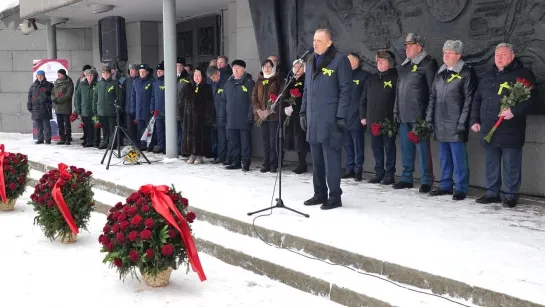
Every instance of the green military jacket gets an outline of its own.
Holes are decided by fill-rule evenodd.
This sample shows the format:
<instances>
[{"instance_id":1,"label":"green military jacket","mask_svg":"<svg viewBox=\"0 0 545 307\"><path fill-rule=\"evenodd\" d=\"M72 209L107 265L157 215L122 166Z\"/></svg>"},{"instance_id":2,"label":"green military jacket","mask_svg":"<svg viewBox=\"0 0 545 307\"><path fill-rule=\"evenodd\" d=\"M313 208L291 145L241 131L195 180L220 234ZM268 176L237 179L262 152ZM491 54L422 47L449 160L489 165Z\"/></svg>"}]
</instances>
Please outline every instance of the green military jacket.
<instances>
[{"instance_id":1,"label":"green military jacket","mask_svg":"<svg viewBox=\"0 0 545 307\"><path fill-rule=\"evenodd\" d=\"M54 109L56 114L63 114L67 115L72 113L72 100L74 92L74 85L72 79L67 76L63 80L57 79L54 83L54 87L51 96L51 101L52 99Z\"/></svg>"},{"instance_id":2,"label":"green military jacket","mask_svg":"<svg viewBox=\"0 0 545 307\"><path fill-rule=\"evenodd\" d=\"M108 80L103 79L97 83L97 90L94 97L93 102L93 111L95 115L102 116L116 116L116 109L114 105L118 102L121 95L121 86L117 80L108 79Z\"/></svg>"},{"instance_id":3,"label":"green military jacket","mask_svg":"<svg viewBox=\"0 0 545 307\"><path fill-rule=\"evenodd\" d=\"M93 110L93 98L96 92L96 81L94 80L90 85L86 79L80 82L76 94L75 105L76 113L80 115L85 117L89 117L94 115Z\"/></svg>"}]
</instances>

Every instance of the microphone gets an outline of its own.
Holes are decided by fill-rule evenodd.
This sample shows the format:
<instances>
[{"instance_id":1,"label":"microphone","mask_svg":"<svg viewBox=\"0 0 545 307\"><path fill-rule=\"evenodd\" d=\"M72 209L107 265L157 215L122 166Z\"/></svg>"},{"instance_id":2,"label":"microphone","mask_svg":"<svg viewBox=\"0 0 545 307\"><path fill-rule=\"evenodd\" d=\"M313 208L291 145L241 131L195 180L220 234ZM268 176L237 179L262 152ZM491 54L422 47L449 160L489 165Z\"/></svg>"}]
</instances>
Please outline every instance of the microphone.
<instances>
[{"instance_id":1,"label":"microphone","mask_svg":"<svg viewBox=\"0 0 545 307\"><path fill-rule=\"evenodd\" d=\"M313 48L310 48L306 50L300 58L295 61L298 63L302 63L300 64L304 63L306 57L312 52L313 52Z\"/></svg>"}]
</instances>

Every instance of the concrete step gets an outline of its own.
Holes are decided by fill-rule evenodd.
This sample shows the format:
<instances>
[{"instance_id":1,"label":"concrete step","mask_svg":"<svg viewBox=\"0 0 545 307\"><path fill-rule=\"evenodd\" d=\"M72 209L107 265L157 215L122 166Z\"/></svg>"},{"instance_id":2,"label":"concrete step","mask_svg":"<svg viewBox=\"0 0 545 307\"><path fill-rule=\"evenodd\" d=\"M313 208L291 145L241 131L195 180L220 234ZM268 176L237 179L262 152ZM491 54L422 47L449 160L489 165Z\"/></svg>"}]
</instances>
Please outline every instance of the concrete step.
<instances>
[{"instance_id":1,"label":"concrete step","mask_svg":"<svg viewBox=\"0 0 545 307\"><path fill-rule=\"evenodd\" d=\"M465 301L470 301L479 306L494 307L502 306L511 307L535 307L540 305L500 293L477 287L474 287L462 282L380 260L351 252L303 238L257 226L218 214L192 207L198 216L198 221L203 221L242 236L236 240L243 238L257 239L259 233L262 238L273 246L299 251L304 251L306 255L331 262L341 266L347 266L362 272L379 275L392 281L404 284L440 295L445 295ZM94 178L94 188L121 196L121 200L134 191L125 186ZM359 306L357 296L362 294L366 298L376 299L380 302L391 304L391 300L383 300L363 291L362 292L331 280L317 278L322 281L350 291L357 297L352 301L355 305L339 301L342 305L353 306ZM199 246L204 250L215 255L226 262L233 263L219 257L231 248L231 241L226 247L219 244L209 245L213 240L199 239ZM47 171L52 167L39 163L31 163L33 169L40 171ZM97 210L108 211L108 206L103 206L97 201ZM339 297L346 298L350 295L335 296L330 290L329 297L335 299ZM310 289L309 291L322 294L319 287ZM273 265L277 265L275 261L268 261ZM281 281L280 277L269 276ZM241 254L251 256L250 252ZM288 284L290 278L284 278ZM98 193L95 198L101 198ZM284 255L290 252L282 251ZM310 274L309 277L318 278ZM407 306L405 303L400 306ZM258 257L256 259L264 260Z\"/></svg>"}]
</instances>

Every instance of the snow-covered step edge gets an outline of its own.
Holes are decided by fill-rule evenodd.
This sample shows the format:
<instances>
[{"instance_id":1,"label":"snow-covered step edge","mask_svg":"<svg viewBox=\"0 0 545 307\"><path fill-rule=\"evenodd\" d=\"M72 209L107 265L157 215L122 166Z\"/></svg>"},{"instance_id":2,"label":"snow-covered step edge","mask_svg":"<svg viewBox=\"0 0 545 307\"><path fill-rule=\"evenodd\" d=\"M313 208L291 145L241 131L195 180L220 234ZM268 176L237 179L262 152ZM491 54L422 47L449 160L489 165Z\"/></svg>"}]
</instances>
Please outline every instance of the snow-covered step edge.
<instances>
[{"instance_id":1,"label":"snow-covered step edge","mask_svg":"<svg viewBox=\"0 0 545 307\"><path fill-rule=\"evenodd\" d=\"M441 299L412 292L372 277L365 276L341 267L328 265L322 262L306 258L268 245L254 238L230 231L203 221L196 221L193 225L195 236L199 250L229 264L234 265L281 282L292 287L327 299L346 306L418 306L449 307L453 304ZM104 204L105 201L114 202L125 200L124 198L105 191L95 191L94 199L97 204L103 205L106 210L112 205ZM461 301L465 304L472 306L469 302ZM430 291L412 288L430 293ZM379 292L378 296L373 292Z\"/></svg>"},{"instance_id":2,"label":"snow-covered step edge","mask_svg":"<svg viewBox=\"0 0 545 307\"><path fill-rule=\"evenodd\" d=\"M311 256L338 264L352 267L358 270L383 276L390 280L420 289L428 289L433 293L467 301L471 300L479 306L492 307L502 306L511 307L543 307L543 306L490 290L471 286L465 283L455 280L372 258L292 235L288 233L283 233L258 226L254 227L266 241L276 246L302 251ZM253 225L249 223L190 206L191 210L198 214L197 220L205 221L233 232L247 236L257 238ZM102 190L119 196L121 201L134 191L130 188L103 180L99 178L93 178L94 191ZM39 173L55 168L45 164L29 161L33 171ZM112 204L105 205L100 202L96 202L97 211L103 210L107 212Z\"/></svg>"}]
</instances>

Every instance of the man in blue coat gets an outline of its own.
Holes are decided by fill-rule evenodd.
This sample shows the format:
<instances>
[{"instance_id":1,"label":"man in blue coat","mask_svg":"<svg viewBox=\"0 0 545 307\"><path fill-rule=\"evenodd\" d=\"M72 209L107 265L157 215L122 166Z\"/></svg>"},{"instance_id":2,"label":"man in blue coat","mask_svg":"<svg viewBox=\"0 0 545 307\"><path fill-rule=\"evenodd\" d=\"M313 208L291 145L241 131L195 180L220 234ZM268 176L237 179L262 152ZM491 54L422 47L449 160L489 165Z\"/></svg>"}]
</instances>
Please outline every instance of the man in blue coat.
<instances>
[{"instance_id":1,"label":"man in blue coat","mask_svg":"<svg viewBox=\"0 0 545 307\"><path fill-rule=\"evenodd\" d=\"M314 53L307 62L306 67L305 86L300 114L300 122L302 129L306 131L307 139L310 145L313 165L313 174L314 196L303 203L308 206L315 205L322 205L321 209L327 210L342 206L341 196L342 192L340 187L341 177L341 152L343 145L343 137L347 129L346 122L352 89L352 77L350 65L348 58L336 50L331 39L331 33L326 29L318 29L315 33L313 41Z\"/></svg>"},{"instance_id":2,"label":"man in blue coat","mask_svg":"<svg viewBox=\"0 0 545 307\"><path fill-rule=\"evenodd\" d=\"M348 56L351 66L352 72L352 88L350 104L347 112L346 123L348 128L346 132L344 147L345 159L346 166L343 178L353 178L357 181L362 181L362 172L364 160L364 136L365 126L362 125L359 119L359 105L365 83L369 73L361 68L361 57L356 53L350 53Z\"/></svg>"},{"instance_id":3,"label":"man in blue coat","mask_svg":"<svg viewBox=\"0 0 545 307\"><path fill-rule=\"evenodd\" d=\"M157 138L157 145L153 147L153 153L165 153L165 144L166 140L165 127L165 93L164 70L164 62L162 62L157 65L157 78L153 84L153 94L151 103L150 107L150 111L152 115L156 112L157 114L155 125L155 129Z\"/></svg>"},{"instance_id":4,"label":"man in blue coat","mask_svg":"<svg viewBox=\"0 0 545 307\"><path fill-rule=\"evenodd\" d=\"M221 163L226 166L231 164L231 158L228 146L225 122L221 123L221 105L222 97L224 94L224 90L225 84L230 76L223 72L215 66L210 66L207 70L207 75L212 83L215 110L216 114L214 121L214 125L216 130L217 140L217 154L216 158L211 164L219 164Z\"/></svg>"},{"instance_id":5,"label":"man in blue coat","mask_svg":"<svg viewBox=\"0 0 545 307\"><path fill-rule=\"evenodd\" d=\"M131 101L130 112L135 114L135 118L138 122L137 127L137 142L140 142L140 149L144 150L148 149L149 151L153 150L147 148L147 144L140 140L151 118L150 107L153 94L153 85L154 79L149 73L149 68L147 64L139 64L139 72L140 78L134 81Z\"/></svg>"},{"instance_id":6,"label":"man in blue coat","mask_svg":"<svg viewBox=\"0 0 545 307\"><path fill-rule=\"evenodd\" d=\"M535 88L535 75L528 69L524 68L522 61L516 57L511 44L501 43L495 48L495 63L488 72L481 77L473 101L470 122L473 132L480 132L482 137L488 134L500 117L505 117L495 132L489 142L483 140L483 145L485 152L485 195L475 200L482 204L497 203L501 202L500 191L504 194L503 206L512 208L517 205L519 189L521 184L522 150L525 143L526 125L526 118L533 103L538 100L538 94ZM534 86L529 99L509 108L501 108L501 99L505 96L511 94L509 89L519 77L525 79Z\"/></svg>"},{"instance_id":7,"label":"man in blue coat","mask_svg":"<svg viewBox=\"0 0 545 307\"><path fill-rule=\"evenodd\" d=\"M220 104L220 124L225 123L228 136L229 147L231 151L232 157L231 163L226 169L243 169L243 171L249 171L251 162L252 151L251 138L251 131L253 124L253 120L252 93L255 83L245 71L246 63L241 60L235 60L232 64L233 74L226 82Z\"/></svg>"}]
</instances>

